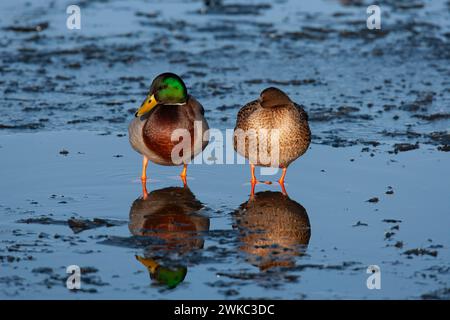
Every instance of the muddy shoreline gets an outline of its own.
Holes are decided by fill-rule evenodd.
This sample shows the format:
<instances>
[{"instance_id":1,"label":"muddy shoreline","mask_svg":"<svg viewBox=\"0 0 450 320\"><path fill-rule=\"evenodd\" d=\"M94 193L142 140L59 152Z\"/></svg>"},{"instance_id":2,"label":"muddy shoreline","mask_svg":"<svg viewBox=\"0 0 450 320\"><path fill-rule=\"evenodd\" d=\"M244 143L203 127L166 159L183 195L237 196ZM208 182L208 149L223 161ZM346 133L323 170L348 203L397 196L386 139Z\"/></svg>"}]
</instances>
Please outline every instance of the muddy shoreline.
<instances>
[{"instance_id":1,"label":"muddy shoreline","mask_svg":"<svg viewBox=\"0 0 450 320\"><path fill-rule=\"evenodd\" d=\"M272 4L210 4L210 8L200 1L189 2L174 8L175 4L155 3L151 9L141 2L125 8L115 1L85 4L84 11L104 13L94 19L88 18L79 32L70 32L61 25L62 16L58 14L58 7L48 9L46 14L42 15L43 6L18 7L16 18L26 14L26 23L20 25L6 18L1 27L3 33L0 70L2 77L3 97L0 109L0 131L5 132L80 129L125 132L128 123L154 75L170 69L182 75L194 95L202 98L210 123L219 129L232 128L238 108L258 94L265 87L272 85L279 86L304 106L310 115L315 143L336 146L348 146L372 141L389 144L402 143L434 144L437 151L447 151L450 143L448 130L450 94L448 3L441 1L431 3L419 2L420 6L400 5L395 1L383 1L383 27L381 31L370 31L365 27L364 2L320 2L316 5L298 6L288 1ZM116 15L122 17L120 25L110 24Z\"/></svg>"}]
</instances>

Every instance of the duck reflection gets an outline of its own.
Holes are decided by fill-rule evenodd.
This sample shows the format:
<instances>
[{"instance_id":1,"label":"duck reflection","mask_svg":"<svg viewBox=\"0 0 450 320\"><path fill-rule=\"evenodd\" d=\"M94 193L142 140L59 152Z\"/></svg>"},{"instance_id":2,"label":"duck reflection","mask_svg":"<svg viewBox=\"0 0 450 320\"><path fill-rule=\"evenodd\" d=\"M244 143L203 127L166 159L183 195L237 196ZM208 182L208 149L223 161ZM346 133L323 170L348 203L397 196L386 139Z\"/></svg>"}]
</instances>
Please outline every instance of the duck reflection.
<instances>
[{"instance_id":1,"label":"duck reflection","mask_svg":"<svg viewBox=\"0 0 450 320\"><path fill-rule=\"evenodd\" d=\"M136 199L131 206L129 228L130 232L135 236L143 236L155 238L156 242L146 248L144 256L136 256L137 260L147 267L152 280L169 288L175 288L183 281L187 273L187 268L182 261L184 256L190 252L203 248L204 240L200 234L209 230L209 218L198 213L203 207L202 203L198 201L190 189L186 187L171 187L152 191L145 197Z\"/></svg>"},{"instance_id":2,"label":"duck reflection","mask_svg":"<svg viewBox=\"0 0 450 320\"><path fill-rule=\"evenodd\" d=\"M248 262L258 267L263 271L276 267L295 267L295 257L303 255L309 242L311 234L311 228L307 212L304 207L281 192L274 192L266 191L257 193L239 207L234 213L235 225L239 232L239 237L240 249L247 254Z\"/></svg>"}]
</instances>

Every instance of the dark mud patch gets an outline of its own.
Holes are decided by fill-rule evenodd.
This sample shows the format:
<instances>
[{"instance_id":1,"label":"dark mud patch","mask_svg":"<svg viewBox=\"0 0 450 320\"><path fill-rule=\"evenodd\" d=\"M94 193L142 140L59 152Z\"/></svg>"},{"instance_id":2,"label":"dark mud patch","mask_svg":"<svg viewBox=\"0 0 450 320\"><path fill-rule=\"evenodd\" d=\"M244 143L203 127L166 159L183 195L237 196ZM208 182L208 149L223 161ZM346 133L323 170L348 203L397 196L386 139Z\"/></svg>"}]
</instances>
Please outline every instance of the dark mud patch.
<instances>
[{"instance_id":1,"label":"dark mud patch","mask_svg":"<svg viewBox=\"0 0 450 320\"><path fill-rule=\"evenodd\" d=\"M392 187L391 186L387 186L389 187L387 188L388 190L384 193L388 195L393 195L394 193L394 191Z\"/></svg>"},{"instance_id":2,"label":"dark mud patch","mask_svg":"<svg viewBox=\"0 0 450 320\"><path fill-rule=\"evenodd\" d=\"M43 216L41 217L31 218L21 219L17 221L17 223L34 224L54 225L66 225L68 224L66 220L57 220L49 217Z\"/></svg>"},{"instance_id":3,"label":"dark mud patch","mask_svg":"<svg viewBox=\"0 0 450 320\"><path fill-rule=\"evenodd\" d=\"M352 261L345 261L340 264L305 264L299 265L293 268L293 270L298 271L302 271L307 269L324 270L336 270L340 271L345 270L357 271L362 269L360 268L364 268L360 262Z\"/></svg>"},{"instance_id":4,"label":"dark mud patch","mask_svg":"<svg viewBox=\"0 0 450 320\"><path fill-rule=\"evenodd\" d=\"M299 283L301 276L275 269L264 272L255 272L245 269L241 269L243 270L235 271L219 272L215 275L221 279L214 282L208 282L207 285L214 288L222 288L218 292L227 297L232 296L236 296L240 294L240 289L251 284L256 285L261 288L269 290L281 290L286 283ZM232 290L228 288L233 287Z\"/></svg>"},{"instance_id":5,"label":"dark mud patch","mask_svg":"<svg viewBox=\"0 0 450 320\"><path fill-rule=\"evenodd\" d=\"M8 287L20 287L24 286L27 282L27 280L21 277L17 276L4 276L0 277L0 283Z\"/></svg>"},{"instance_id":6,"label":"dark mud patch","mask_svg":"<svg viewBox=\"0 0 450 320\"><path fill-rule=\"evenodd\" d=\"M435 131L425 135L428 139L429 137L429 143L436 144L449 145L450 143L450 132L446 131Z\"/></svg>"},{"instance_id":7,"label":"dark mud patch","mask_svg":"<svg viewBox=\"0 0 450 320\"><path fill-rule=\"evenodd\" d=\"M66 287L66 283L68 278L65 268L58 269L61 271L54 270L54 268L48 267L38 267L31 270L34 275L42 279L37 284L45 287L49 289L56 287ZM96 293L97 291L96 287L100 287L109 286L110 284L106 282L102 281L99 275L97 275L98 269L91 267L81 267L80 270L82 277L82 288L78 289L70 290L74 293L77 292Z\"/></svg>"},{"instance_id":8,"label":"dark mud patch","mask_svg":"<svg viewBox=\"0 0 450 320\"><path fill-rule=\"evenodd\" d=\"M437 290L421 295L421 298L427 300L450 300L450 288L445 288Z\"/></svg>"},{"instance_id":9,"label":"dark mud patch","mask_svg":"<svg viewBox=\"0 0 450 320\"><path fill-rule=\"evenodd\" d=\"M107 238L99 242L99 244L113 246L129 248L145 248L151 246L159 245L163 245L164 241L156 237L142 236L123 237L115 236L107 236Z\"/></svg>"},{"instance_id":10,"label":"dark mud patch","mask_svg":"<svg viewBox=\"0 0 450 320\"><path fill-rule=\"evenodd\" d=\"M59 154L64 155L62 156L67 156L69 153L69 151L64 149L63 148L60 152L59 150Z\"/></svg>"},{"instance_id":11,"label":"dark mud patch","mask_svg":"<svg viewBox=\"0 0 450 320\"><path fill-rule=\"evenodd\" d=\"M16 26L11 26L4 28L4 30L9 31L17 32L20 33L39 32L43 31L49 27L49 23L47 22L42 22L34 25L28 26L20 26L14 25Z\"/></svg>"},{"instance_id":12,"label":"dark mud patch","mask_svg":"<svg viewBox=\"0 0 450 320\"><path fill-rule=\"evenodd\" d=\"M444 146L439 146L438 145L437 150L445 152L450 152L450 145L442 145Z\"/></svg>"},{"instance_id":13,"label":"dark mud patch","mask_svg":"<svg viewBox=\"0 0 450 320\"><path fill-rule=\"evenodd\" d=\"M8 124L0 124L0 129L20 130L35 130L44 128L44 124L40 123L28 123L26 124L18 124L14 125Z\"/></svg>"},{"instance_id":14,"label":"dark mud patch","mask_svg":"<svg viewBox=\"0 0 450 320\"><path fill-rule=\"evenodd\" d=\"M419 149L419 144L418 142L414 144L408 143L400 143L394 144L394 150L389 152L395 153L402 152L404 152Z\"/></svg>"},{"instance_id":15,"label":"dark mud patch","mask_svg":"<svg viewBox=\"0 0 450 320\"><path fill-rule=\"evenodd\" d=\"M428 121L436 121L450 119L450 113L434 113L436 114L424 115L413 115L413 117Z\"/></svg>"},{"instance_id":16,"label":"dark mud patch","mask_svg":"<svg viewBox=\"0 0 450 320\"><path fill-rule=\"evenodd\" d=\"M196 12L200 14L219 15L230 15L234 16L245 15L249 15L253 16L262 14L263 11L271 8L271 5L269 3L255 4L226 3L221 0L203 0L204 7Z\"/></svg>"},{"instance_id":17,"label":"dark mud patch","mask_svg":"<svg viewBox=\"0 0 450 320\"><path fill-rule=\"evenodd\" d=\"M421 248L414 248L416 249L411 249L404 252L403 253L404 255L411 256L422 256L426 255L434 257L437 257L438 253L436 250L432 250Z\"/></svg>"},{"instance_id":18,"label":"dark mud patch","mask_svg":"<svg viewBox=\"0 0 450 320\"><path fill-rule=\"evenodd\" d=\"M19 262L23 260L25 261L29 261L34 260L33 256L29 255L22 257L15 256L9 255L0 255L0 262L3 263L15 263Z\"/></svg>"},{"instance_id":19,"label":"dark mud patch","mask_svg":"<svg viewBox=\"0 0 450 320\"><path fill-rule=\"evenodd\" d=\"M401 221L403 220L389 219L383 219L382 222L389 223L393 223L395 224L403 222Z\"/></svg>"},{"instance_id":20,"label":"dark mud patch","mask_svg":"<svg viewBox=\"0 0 450 320\"><path fill-rule=\"evenodd\" d=\"M119 226L123 225L127 223L126 221L121 221L105 219L95 218L92 220L72 218L67 221L67 222L70 228L71 228L74 233L79 233L86 230L98 228L103 227L112 227Z\"/></svg>"},{"instance_id":21,"label":"dark mud patch","mask_svg":"<svg viewBox=\"0 0 450 320\"><path fill-rule=\"evenodd\" d=\"M87 230L103 227L111 227L120 226L128 222L123 221L106 219L96 218L92 219L94 220L75 218L71 218L67 220L58 220L45 216L41 216L41 217L21 219L16 222L18 223L33 224L56 225L65 225L69 226L72 231L76 234L81 232Z\"/></svg>"},{"instance_id":22,"label":"dark mud patch","mask_svg":"<svg viewBox=\"0 0 450 320\"><path fill-rule=\"evenodd\" d=\"M281 290L286 283L299 283L301 280L301 272L305 272L307 269L326 271L339 271L348 270L351 272L359 271L363 268L359 262L348 261L341 264L332 265L322 264L303 264L292 267L283 267L283 265L273 268L268 269L262 272L254 272L247 269L217 272L217 276L221 278L214 282L207 283L208 286L224 289L219 292L226 296L229 290L236 290L237 292L232 292L232 295L239 295L239 289L253 283L265 289Z\"/></svg>"},{"instance_id":23,"label":"dark mud patch","mask_svg":"<svg viewBox=\"0 0 450 320\"><path fill-rule=\"evenodd\" d=\"M293 86L310 85L308 84L315 85L319 85L324 84L314 79L295 79L289 80L269 79L252 79L248 80L243 81L248 84L263 84L270 85L289 86Z\"/></svg>"},{"instance_id":24,"label":"dark mud patch","mask_svg":"<svg viewBox=\"0 0 450 320\"><path fill-rule=\"evenodd\" d=\"M310 109L309 114L309 121L316 122L329 122L335 120L345 120L349 121L358 120L372 120L374 116L367 114L356 114L361 109L355 107L341 106L335 110L331 108L320 108Z\"/></svg>"}]
</instances>

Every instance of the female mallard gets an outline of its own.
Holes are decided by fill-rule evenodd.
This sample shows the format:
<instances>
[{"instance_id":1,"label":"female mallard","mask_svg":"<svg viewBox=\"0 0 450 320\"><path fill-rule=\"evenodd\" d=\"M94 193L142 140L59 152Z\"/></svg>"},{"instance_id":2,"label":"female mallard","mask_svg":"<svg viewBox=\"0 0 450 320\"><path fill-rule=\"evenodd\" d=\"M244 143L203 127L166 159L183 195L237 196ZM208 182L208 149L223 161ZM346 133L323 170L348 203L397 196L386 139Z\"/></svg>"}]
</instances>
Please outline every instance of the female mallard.
<instances>
[{"instance_id":1,"label":"female mallard","mask_svg":"<svg viewBox=\"0 0 450 320\"><path fill-rule=\"evenodd\" d=\"M273 267L293 267L295 263L294 257L305 254L311 235L311 228L309 218L306 209L300 204L279 192L274 192L266 191L260 192L239 207L233 214L234 220L233 227L238 229L238 233L239 249L247 253L249 262L257 266L262 270L266 270Z\"/></svg>"},{"instance_id":2,"label":"female mallard","mask_svg":"<svg viewBox=\"0 0 450 320\"><path fill-rule=\"evenodd\" d=\"M274 87L270 87L262 91L259 98L243 106L238 113L234 135L234 148L240 154L250 160L251 172L252 177L251 181L253 187L258 182L254 173L254 166L269 166L282 168L283 172L281 177L278 181L284 190L284 181L287 168L290 163L305 153L309 146L311 139L311 134L308 123L308 116L304 109L299 105L294 102L282 91ZM265 154L265 161L262 161L262 154ZM270 162L266 161L270 158Z\"/></svg>"},{"instance_id":3,"label":"female mallard","mask_svg":"<svg viewBox=\"0 0 450 320\"><path fill-rule=\"evenodd\" d=\"M143 155L143 165L141 179L145 183L147 177L146 172L148 160L161 165L171 166L184 164L184 168L180 176L186 185L186 179L187 163L191 160L205 148L209 141L203 141L203 132L208 131L208 125L204 115L204 110L202 106L195 98L188 94L185 84L180 77L172 73L163 73L156 77L152 83L148 95L136 113L136 118L129 124L129 141L134 150ZM183 141L175 131L181 129L180 133L184 132L190 134L190 141ZM174 153L176 147L181 143L188 146L186 153L186 148Z\"/></svg>"}]
</instances>

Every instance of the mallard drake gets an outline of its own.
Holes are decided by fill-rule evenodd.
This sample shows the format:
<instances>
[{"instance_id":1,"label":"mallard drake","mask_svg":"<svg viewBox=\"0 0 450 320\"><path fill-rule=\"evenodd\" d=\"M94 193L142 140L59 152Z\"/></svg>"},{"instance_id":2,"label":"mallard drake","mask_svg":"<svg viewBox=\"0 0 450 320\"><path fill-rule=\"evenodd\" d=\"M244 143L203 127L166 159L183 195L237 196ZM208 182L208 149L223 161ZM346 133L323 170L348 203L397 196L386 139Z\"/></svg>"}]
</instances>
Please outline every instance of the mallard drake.
<instances>
[{"instance_id":1,"label":"mallard drake","mask_svg":"<svg viewBox=\"0 0 450 320\"><path fill-rule=\"evenodd\" d=\"M129 124L129 141L134 150L143 155L143 163L141 179L144 184L147 178L146 169L149 160L157 164L169 166L184 164L184 167L180 175L185 185L186 183L187 163L203 150L208 143L207 136L203 137L203 133L207 131L209 127L204 115L203 106L192 96L188 94L187 89L182 79L174 73L164 73L157 76L152 83L148 94L144 101L135 114L135 119ZM178 128L190 134L190 143L185 141L177 134L172 140L172 136ZM190 146L190 150L182 149L175 153L177 159L173 158L174 148L182 142Z\"/></svg>"},{"instance_id":2,"label":"mallard drake","mask_svg":"<svg viewBox=\"0 0 450 320\"><path fill-rule=\"evenodd\" d=\"M132 234L136 236L147 236L162 240L157 246L161 249L169 251L176 251L181 254L196 249L202 249L205 240L199 235L204 232L209 230L210 222L209 218L197 212L203 208L203 204L198 200L188 187L169 187L150 192L146 200L139 198L134 201L130 209L129 220L129 229Z\"/></svg>"},{"instance_id":3,"label":"mallard drake","mask_svg":"<svg viewBox=\"0 0 450 320\"><path fill-rule=\"evenodd\" d=\"M192 251L203 248L204 244L202 233L209 231L210 222L208 217L197 212L203 208L203 204L198 200L188 187L170 187L150 192L146 200L139 198L135 200L131 206L130 215L129 230L133 236L148 237L152 240L146 248L144 256L136 256L137 260L147 267L151 279L171 289L179 285L184 279L188 270L183 262L185 255ZM178 259L172 259L170 254L176 252Z\"/></svg>"},{"instance_id":4,"label":"mallard drake","mask_svg":"<svg viewBox=\"0 0 450 320\"><path fill-rule=\"evenodd\" d=\"M308 122L308 115L302 107L291 100L281 89L270 87L263 90L258 99L248 103L239 110L234 133L234 148L241 155L250 160L252 188L258 181L254 174L255 166L269 166L282 168L283 172L278 181L284 190L284 182L288 165L306 152L310 144L311 138L311 134ZM277 161L269 163L261 160L261 154L263 149L269 158ZM270 142L275 137L279 150L275 150L273 146ZM249 132L253 132L256 136L255 143L252 144ZM262 129L267 130L266 133Z\"/></svg>"},{"instance_id":5,"label":"mallard drake","mask_svg":"<svg viewBox=\"0 0 450 320\"><path fill-rule=\"evenodd\" d=\"M192 251L203 248L204 242L202 233L209 231L209 217L197 213L203 208L203 204L198 200L188 187L170 187L150 192L146 200L139 198L134 201L130 210L130 220L128 227L133 236L148 237L155 241L149 241L149 245L145 249L144 256L136 256L137 260L147 267L151 279L170 289L174 288L180 284L186 276L188 269L181 259L186 254ZM178 259L171 259L170 254L176 252Z\"/></svg>"},{"instance_id":6,"label":"mallard drake","mask_svg":"<svg viewBox=\"0 0 450 320\"><path fill-rule=\"evenodd\" d=\"M311 228L309 218L306 209L300 204L279 192L264 191L257 193L246 202L242 204L233 214L234 220L233 226L238 229L238 238L240 245L239 249L248 254L248 258L249 262L259 267L262 271L270 268L279 266L284 267L291 267L295 265L294 257L299 256L304 254L309 243L311 232Z\"/></svg>"}]
</instances>

